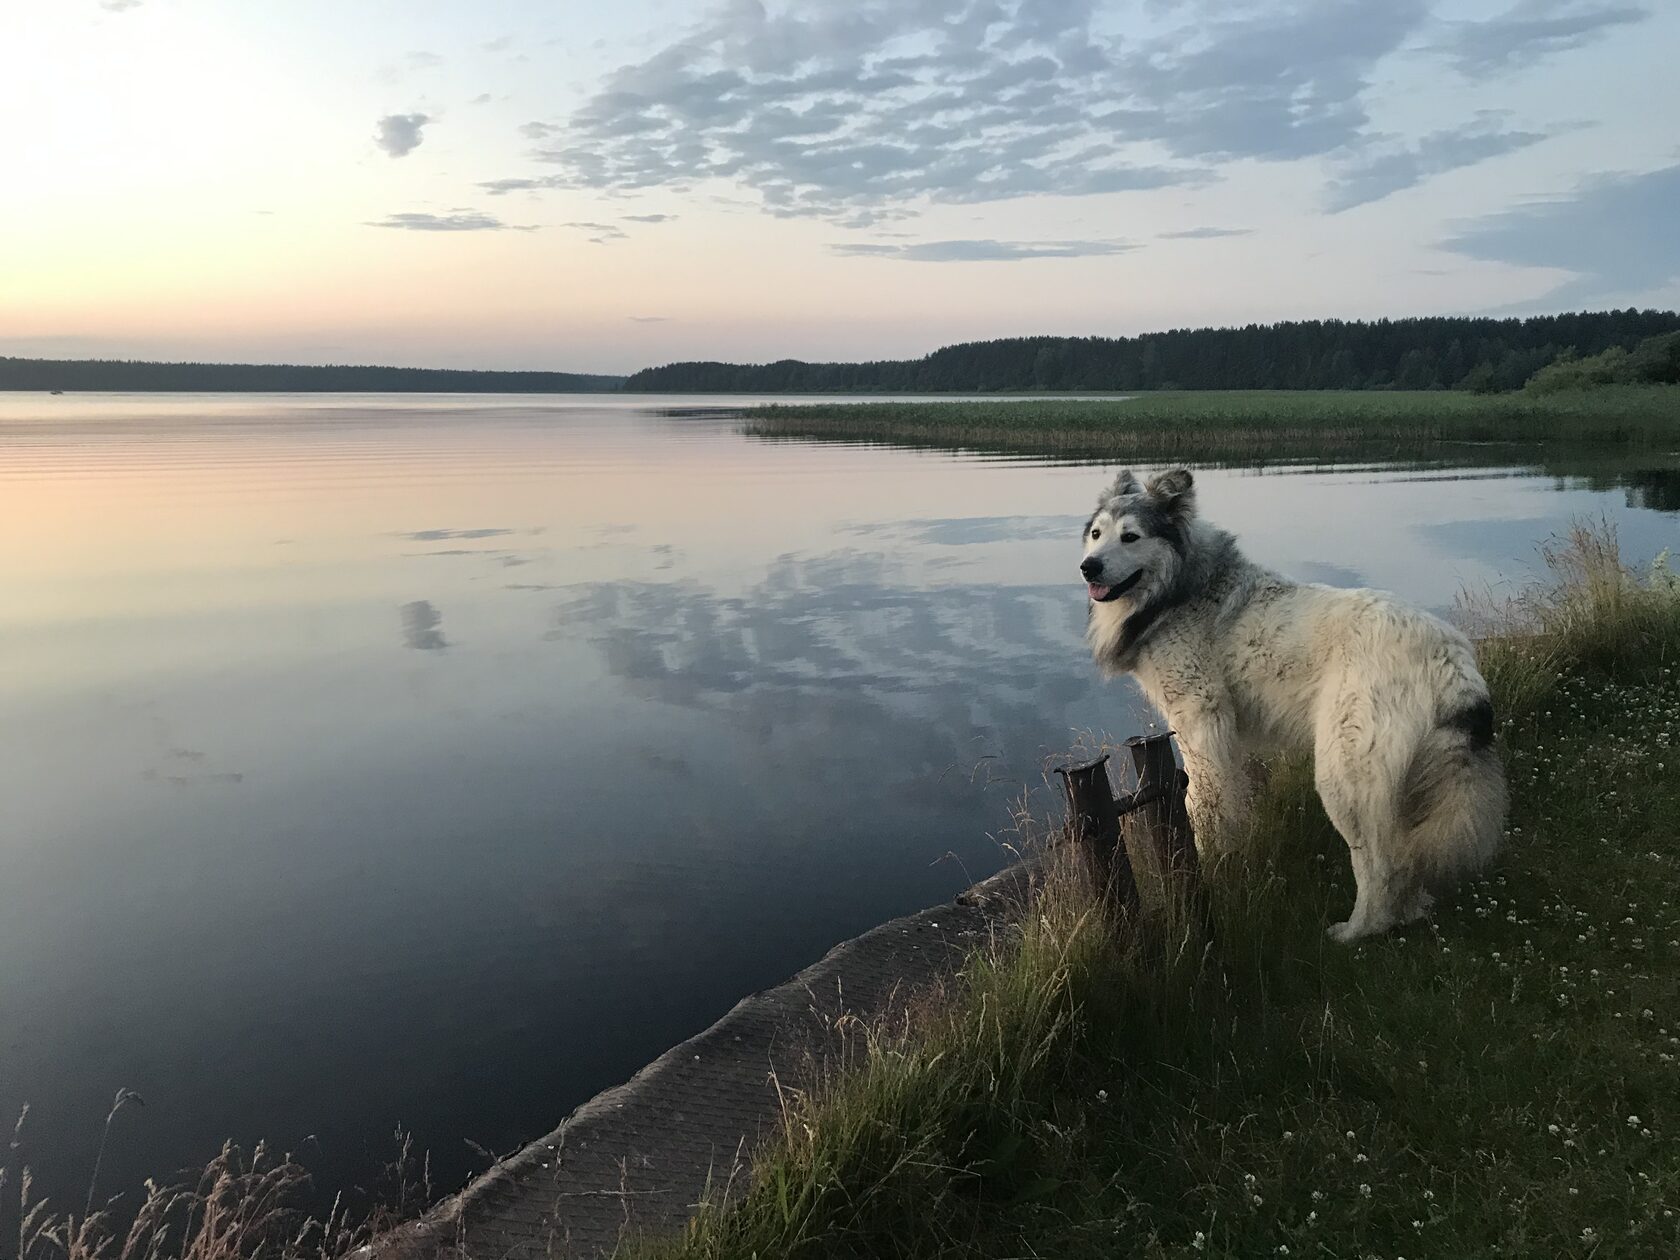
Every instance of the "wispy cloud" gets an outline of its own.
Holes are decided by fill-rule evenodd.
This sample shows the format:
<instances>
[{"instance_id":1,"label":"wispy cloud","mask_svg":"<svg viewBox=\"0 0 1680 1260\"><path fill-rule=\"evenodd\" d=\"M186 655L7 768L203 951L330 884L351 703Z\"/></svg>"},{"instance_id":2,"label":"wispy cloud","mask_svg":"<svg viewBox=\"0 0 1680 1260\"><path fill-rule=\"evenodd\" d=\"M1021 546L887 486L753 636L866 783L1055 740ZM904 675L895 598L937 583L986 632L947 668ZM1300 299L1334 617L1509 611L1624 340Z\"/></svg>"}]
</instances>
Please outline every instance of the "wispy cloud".
<instances>
[{"instance_id":1,"label":"wispy cloud","mask_svg":"<svg viewBox=\"0 0 1680 1260\"><path fill-rule=\"evenodd\" d=\"M565 226L585 232L592 243L605 244L626 238L627 234L615 224L585 221L569 221Z\"/></svg>"},{"instance_id":2,"label":"wispy cloud","mask_svg":"<svg viewBox=\"0 0 1680 1260\"><path fill-rule=\"evenodd\" d=\"M1447 37L1437 45L1465 76L1475 77L1524 67L1547 57L1579 48L1605 37L1616 28L1640 22L1652 15L1648 6L1618 0L1519 0L1508 9L1486 20L1451 22Z\"/></svg>"},{"instance_id":3,"label":"wispy cloud","mask_svg":"<svg viewBox=\"0 0 1680 1260\"><path fill-rule=\"evenodd\" d=\"M481 105L488 104L493 98L492 93L486 92L478 95L470 99L468 105Z\"/></svg>"},{"instance_id":4,"label":"wispy cloud","mask_svg":"<svg viewBox=\"0 0 1680 1260\"><path fill-rule=\"evenodd\" d=\"M1247 236L1252 234L1253 229L1245 228L1226 228L1206 226L1182 230L1163 232L1158 234L1158 239L1171 239L1194 240Z\"/></svg>"},{"instance_id":5,"label":"wispy cloud","mask_svg":"<svg viewBox=\"0 0 1680 1260\"><path fill-rule=\"evenodd\" d=\"M622 216L626 221L642 223L655 224L675 220L678 216L674 214L662 213L650 213L646 214L635 214Z\"/></svg>"},{"instance_id":6,"label":"wispy cloud","mask_svg":"<svg viewBox=\"0 0 1680 1260\"><path fill-rule=\"evenodd\" d=\"M829 246L833 252L844 256L893 258L921 262L1017 261L1030 259L1069 258L1118 255L1136 249L1135 245L1121 241L1008 241L979 239L930 241L909 244L841 243Z\"/></svg>"},{"instance_id":7,"label":"wispy cloud","mask_svg":"<svg viewBox=\"0 0 1680 1260\"><path fill-rule=\"evenodd\" d=\"M387 114L377 122L375 144L393 158L403 157L418 147L422 140L422 129L434 120L429 116L421 113Z\"/></svg>"},{"instance_id":8,"label":"wispy cloud","mask_svg":"<svg viewBox=\"0 0 1680 1260\"><path fill-rule=\"evenodd\" d=\"M1551 133L1504 129L1492 116L1485 116L1466 125L1426 135L1414 143L1375 150L1342 167L1326 192L1326 208L1333 214L1372 202L1416 185L1433 176L1469 166L1528 147L1548 138Z\"/></svg>"},{"instance_id":9,"label":"wispy cloud","mask_svg":"<svg viewBox=\"0 0 1680 1260\"><path fill-rule=\"evenodd\" d=\"M123 12L140 6L143 0L100 0L100 7L106 11L115 12Z\"/></svg>"},{"instance_id":10,"label":"wispy cloud","mask_svg":"<svg viewBox=\"0 0 1680 1260\"><path fill-rule=\"evenodd\" d=\"M540 121L530 121L520 125L518 129L521 135L534 140L541 140L559 130L554 125Z\"/></svg>"},{"instance_id":11,"label":"wispy cloud","mask_svg":"<svg viewBox=\"0 0 1680 1260\"><path fill-rule=\"evenodd\" d=\"M537 230L534 225L516 225L506 223L491 215L475 211L460 211L442 215L420 212L408 212L391 214L380 220L370 221L365 225L385 228L431 232L498 231L504 230L525 231Z\"/></svg>"},{"instance_id":12,"label":"wispy cloud","mask_svg":"<svg viewBox=\"0 0 1680 1260\"><path fill-rule=\"evenodd\" d=\"M670 317L658 316L628 316L629 322L646 323L655 323L670 322Z\"/></svg>"},{"instance_id":13,"label":"wispy cloud","mask_svg":"<svg viewBox=\"0 0 1680 1260\"><path fill-rule=\"evenodd\" d=\"M1405 50L1442 57L1469 73L1518 65L1578 47L1649 14L1641 0L1517 0L1488 20L1441 22L1438 0L1238 0L1149 5L1153 28L1120 38L1092 0L817 0L773 7L754 0L727 0L690 26L667 35L649 56L611 72L567 119L529 128L539 169L485 182L485 192L690 190L709 180L743 187L775 216L814 216L857 229L905 218L932 204L979 203L1035 195L1075 196L1209 183L1231 162L1323 159L1336 173L1330 204L1345 210L1451 170L1532 145L1548 132L1481 122L1428 135L1393 136L1374 128L1367 103L1383 61Z\"/></svg>"},{"instance_id":14,"label":"wispy cloud","mask_svg":"<svg viewBox=\"0 0 1680 1260\"><path fill-rule=\"evenodd\" d=\"M1462 225L1441 247L1470 258L1521 266L1560 269L1573 276L1543 297L1550 306L1579 304L1653 291L1680 280L1680 233L1675 232L1675 208L1680 205L1680 164L1640 174L1601 175L1582 184L1571 195L1533 202Z\"/></svg>"},{"instance_id":15,"label":"wispy cloud","mask_svg":"<svg viewBox=\"0 0 1680 1260\"><path fill-rule=\"evenodd\" d=\"M482 51L492 53L503 51L509 48L515 41L515 36L507 34L479 44Z\"/></svg>"}]
</instances>

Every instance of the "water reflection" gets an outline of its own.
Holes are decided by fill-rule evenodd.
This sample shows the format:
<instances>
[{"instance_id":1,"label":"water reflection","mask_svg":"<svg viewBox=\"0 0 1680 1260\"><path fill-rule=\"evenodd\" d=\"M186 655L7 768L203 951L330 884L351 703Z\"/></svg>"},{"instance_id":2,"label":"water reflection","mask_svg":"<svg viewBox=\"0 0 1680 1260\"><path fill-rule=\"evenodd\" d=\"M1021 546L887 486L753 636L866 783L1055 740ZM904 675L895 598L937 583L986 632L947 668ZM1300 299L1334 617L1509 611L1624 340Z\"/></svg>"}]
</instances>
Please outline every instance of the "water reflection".
<instances>
[{"instance_id":1,"label":"water reflection","mask_svg":"<svg viewBox=\"0 0 1680 1260\"><path fill-rule=\"evenodd\" d=\"M441 614L428 600L417 600L404 605L400 609L405 647L418 650L442 650L450 645L439 628L442 620Z\"/></svg>"},{"instance_id":2,"label":"water reflection","mask_svg":"<svg viewBox=\"0 0 1680 1260\"><path fill-rule=\"evenodd\" d=\"M1069 705L1099 702L1091 669L1081 652L1084 606L1068 584L1029 586L944 585L930 589L909 585L899 563L878 552L781 555L744 592L728 595L703 582L596 582L573 586L555 612L554 638L587 640L607 672L638 697L705 712L777 757L795 740L822 763L817 772L836 783L861 770L873 778L930 783L955 771L967 774L981 757L999 757L992 773L1036 781L1045 743L1064 739L1072 722ZM1114 690L1108 700L1117 728L1128 722L1126 694Z\"/></svg>"}]
</instances>

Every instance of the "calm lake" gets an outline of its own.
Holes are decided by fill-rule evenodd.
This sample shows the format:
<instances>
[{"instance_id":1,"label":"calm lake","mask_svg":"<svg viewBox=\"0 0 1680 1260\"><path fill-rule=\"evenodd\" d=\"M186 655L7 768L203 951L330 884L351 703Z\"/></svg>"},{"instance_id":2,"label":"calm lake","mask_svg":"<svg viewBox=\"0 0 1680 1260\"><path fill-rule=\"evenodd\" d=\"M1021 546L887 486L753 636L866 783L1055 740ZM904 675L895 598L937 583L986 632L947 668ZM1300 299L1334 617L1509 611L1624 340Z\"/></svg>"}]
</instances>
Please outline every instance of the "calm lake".
<instances>
[{"instance_id":1,"label":"calm lake","mask_svg":"<svg viewBox=\"0 0 1680 1260\"><path fill-rule=\"evenodd\" d=\"M209 1157L226 1137L296 1150L327 1184L359 1181L393 1152L396 1125L412 1128L445 1190L484 1163L468 1142L500 1152L548 1129L576 1105L849 935L954 894L1004 861L1011 809L1027 788L1047 808L1043 771L1086 730L1130 735L1149 720L1128 686L1101 684L1080 642L1086 607L1075 536L1109 469L967 455L750 440L727 417L663 417L653 410L721 400L607 396L0 396L0 1120L30 1103L29 1154L46 1191L79 1204L105 1113L120 1086L145 1098L115 1120L100 1193ZM1532 573L1536 544L1580 514L1608 516L1636 560L1680 542L1680 482L1674 458L1592 470L1488 466L1458 469L1339 468L1199 472L1203 512L1238 533L1250 555L1302 580L1385 587L1441 609L1463 588L1510 590Z\"/></svg>"}]
</instances>

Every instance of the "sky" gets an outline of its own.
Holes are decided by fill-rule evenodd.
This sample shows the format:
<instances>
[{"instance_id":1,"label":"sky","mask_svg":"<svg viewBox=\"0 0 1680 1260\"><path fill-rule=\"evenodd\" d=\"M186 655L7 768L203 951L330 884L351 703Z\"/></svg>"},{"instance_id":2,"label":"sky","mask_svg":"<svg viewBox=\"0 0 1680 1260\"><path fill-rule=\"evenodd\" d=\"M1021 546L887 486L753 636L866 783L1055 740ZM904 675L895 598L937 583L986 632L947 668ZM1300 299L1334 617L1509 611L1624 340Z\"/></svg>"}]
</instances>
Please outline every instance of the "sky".
<instances>
[{"instance_id":1,"label":"sky","mask_svg":"<svg viewBox=\"0 0 1680 1260\"><path fill-rule=\"evenodd\" d=\"M1298 318L1525 313L1618 306L1680 307L1680 4L1664 0L471 0L0 0L0 354L621 371L675 360L912 358L954 341L1026 334L1128 335L1165 328Z\"/></svg>"}]
</instances>

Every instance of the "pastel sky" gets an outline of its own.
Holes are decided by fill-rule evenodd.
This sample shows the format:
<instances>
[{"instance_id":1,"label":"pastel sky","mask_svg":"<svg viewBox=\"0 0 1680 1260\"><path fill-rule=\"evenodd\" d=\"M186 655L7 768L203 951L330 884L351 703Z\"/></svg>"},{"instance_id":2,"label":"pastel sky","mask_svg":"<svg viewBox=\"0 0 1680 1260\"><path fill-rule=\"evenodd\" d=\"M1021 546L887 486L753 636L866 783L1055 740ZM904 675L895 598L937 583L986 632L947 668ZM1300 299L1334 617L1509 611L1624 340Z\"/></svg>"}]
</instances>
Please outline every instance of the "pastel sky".
<instances>
[{"instance_id":1,"label":"pastel sky","mask_svg":"<svg viewBox=\"0 0 1680 1260\"><path fill-rule=\"evenodd\" d=\"M0 354L543 368L614 372L677 359L909 357L955 340L1035 333L1122 335L1175 326L1282 319L1680 305L1680 4L1664 0L469 0L6 0L0 16Z\"/></svg>"}]
</instances>

